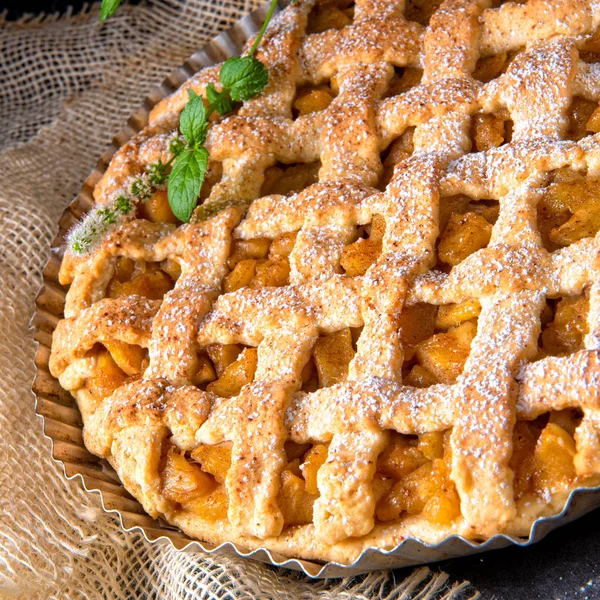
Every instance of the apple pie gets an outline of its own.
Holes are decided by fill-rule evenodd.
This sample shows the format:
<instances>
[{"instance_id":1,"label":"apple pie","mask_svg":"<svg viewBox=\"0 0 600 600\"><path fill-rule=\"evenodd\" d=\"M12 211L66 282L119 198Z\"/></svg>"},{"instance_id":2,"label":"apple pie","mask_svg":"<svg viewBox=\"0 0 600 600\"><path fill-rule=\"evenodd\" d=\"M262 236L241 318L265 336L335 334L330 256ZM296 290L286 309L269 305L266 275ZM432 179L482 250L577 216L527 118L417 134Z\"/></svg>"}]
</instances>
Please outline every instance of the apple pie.
<instances>
[{"instance_id":1,"label":"apple pie","mask_svg":"<svg viewBox=\"0 0 600 600\"><path fill-rule=\"evenodd\" d=\"M206 145L210 155L207 175L191 223L180 223L170 209L165 189L159 189L88 256L65 253L59 280L69 287L63 317L53 334L51 372L79 402L87 449L111 463L125 486L151 516L162 518L193 537L215 545L230 541L242 549L266 548L287 556L350 564L367 548L392 549L408 537L435 544L453 534L479 542L498 534L529 537L534 520L559 513L573 490L600 484L600 44L598 3L581 0L499 2L480 0L301 0L282 10L270 25L256 55L270 70L265 92L239 106L231 116L212 118ZM202 70L151 110L148 125L117 151L93 194L98 205L110 203L154 160L166 161L190 89L203 96L209 83L218 86L219 65Z\"/></svg>"}]
</instances>

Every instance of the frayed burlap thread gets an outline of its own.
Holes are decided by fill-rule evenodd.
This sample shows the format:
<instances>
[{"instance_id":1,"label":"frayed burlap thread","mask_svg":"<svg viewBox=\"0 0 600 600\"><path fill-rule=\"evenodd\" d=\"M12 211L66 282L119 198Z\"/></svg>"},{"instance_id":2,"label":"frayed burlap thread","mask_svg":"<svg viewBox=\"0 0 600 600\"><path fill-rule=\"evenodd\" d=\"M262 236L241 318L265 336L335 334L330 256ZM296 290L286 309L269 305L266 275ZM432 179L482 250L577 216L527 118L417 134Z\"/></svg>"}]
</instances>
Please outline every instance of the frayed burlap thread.
<instances>
[{"instance_id":1,"label":"frayed burlap thread","mask_svg":"<svg viewBox=\"0 0 600 600\"><path fill-rule=\"evenodd\" d=\"M4 379L0 391L0 598L77 600L98 598L227 599L243 598L305 600L319 599L450 600L480 597L467 582L450 583L447 574L426 567L394 573L386 570L352 578L314 582L301 575L242 559L180 552L164 541L150 545L139 532L124 533L116 516L103 512L98 495L85 492L78 481L67 481L59 464L52 462L50 442L42 436L42 424L35 414L30 386L34 375L34 342L28 325L58 219L110 141L149 90L198 48L259 4L254 0L164 2L124 8L104 26L99 25L97 4L75 16L32 18L14 24L0 19L0 245L0 370Z\"/></svg>"}]
</instances>

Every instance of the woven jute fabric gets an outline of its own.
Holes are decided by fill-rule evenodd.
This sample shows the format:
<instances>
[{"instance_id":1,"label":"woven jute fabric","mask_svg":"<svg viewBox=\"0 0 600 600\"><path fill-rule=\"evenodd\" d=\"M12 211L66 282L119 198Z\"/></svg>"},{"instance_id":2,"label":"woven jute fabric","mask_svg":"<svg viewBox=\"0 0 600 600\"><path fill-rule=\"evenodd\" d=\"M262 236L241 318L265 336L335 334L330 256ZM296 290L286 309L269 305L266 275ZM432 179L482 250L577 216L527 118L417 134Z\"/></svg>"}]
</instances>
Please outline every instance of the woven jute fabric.
<instances>
[{"instance_id":1,"label":"woven jute fabric","mask_svg":"<svg viewBox=\"0 0 600 600\"><path fill-rule=\"evenodd\" d=\"M443 599L474 598L480 595L466 582L454 581L438 569L421 568L396 572L384 571L342 580L312 581L301 575L242 559L176 551L168 542L148 543L140 532L123 532L116 516L103 512L98 495L84 491L79 482L66 480L59 465L52 461L50 442L42 436L42 423L35 415L31 384L34 374L34 340L29 325L43 269L60 215L113 137L149 91L188 56L259 4L256 0L192 0L188 2L171 1L123 8L105 26L99 25L97 5L76 16L34 18L14 23L0 20L0 375L0 597L57 599L98 598L220 598L300 599L325 598Z\"/></svg>"}]
</instances>

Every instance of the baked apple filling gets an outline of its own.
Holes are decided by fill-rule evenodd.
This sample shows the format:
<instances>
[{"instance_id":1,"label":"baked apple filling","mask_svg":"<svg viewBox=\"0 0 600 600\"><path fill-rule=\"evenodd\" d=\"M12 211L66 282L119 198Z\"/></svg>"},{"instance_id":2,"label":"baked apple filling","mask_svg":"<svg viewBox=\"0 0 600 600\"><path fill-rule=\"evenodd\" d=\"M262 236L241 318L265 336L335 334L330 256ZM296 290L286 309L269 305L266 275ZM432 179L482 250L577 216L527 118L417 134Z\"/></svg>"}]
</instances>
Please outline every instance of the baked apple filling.
<instances>
[{"instance_id":1,"label":"baked apple filling","mask_svg":"<svg viewBox=\"0 0 600 600\"><path fill-rule=\"evenodd\" d=\"M107 297L116 298L121 296L138 295L154 300L162 299L166 293L172 289L181 272L179 264L172 260L168 259L160 263L149 263L142 261L135 261L127 257L118 257L114 274L107 288Z\"/></svg>"},{"instance_id":2,"label":"baked apple filling","mask_svg":"<svg viewBox=\"0 0 600 600\"><path fill-rule=\"evenodd\" d=\"M582 295L548 300L541 314L541 333L539 339L537 360L549 356L564 356L584 349L584 338L588 330L587 316L589 309L589 301L586 295Z\"/></svg>"},{"instance_id":3,"label":"baked apple filling","mask_svg":"<svg viewBox=\"0 0 600 600\"><path fill-rule=\"evenodd\" d=\"M350 328L345 328L339 331L327 334L322 334L316 341L310 359L304 367L302 373L302 391L311 392L321 388L329 387L347 379L349 365L355 354L355 339Z\"/></svg>"},{"instance_id":4,"label":"baked apple filling","mask_svg":"<svg viewBox=\"0 0 600 600\"><path fill-rule=\"evenodd\" d=\"M265 170L264 179L261 189L261 196L272 195L270 194L290 195L301 191L318 181L318 173L321 166L320 162L312 163L299 163L287 165L283 163L279 163Z\"/></svg>"},{"instance_id":5,"label":"baked apple filling","mask_svg":"<svg viewBox=\"0 0 600 600\"><path fill-rule=\"evenodd\" d=\"M514 54L512 53L503 52L501 53L484 57L478 59L473 74L473 78L483 83L487 83L497 78L506 71Z\"/></svg>"},{"instance_id":6,"label":"baked apple filling","mask_svg":"<svg viewBox=\"0 0 600 600\"><path fill-rule=\"evenodd\" d=\"M372 484L376 503L375 516L377 521L384 523L397 522L405 518L419 515L435 525L448 525L461 516L459 497L451 477L452 455L449 430L408 436L392 431L387 446L378 457L376 473ZM574 460L576 450L573 434L581 419L580 410L569 409L547 413L531 422L518 421L513 432L513 453L509 464L514 473L514 491L516 501L555 493L567 489L577 482ZM215 445L201 445L187 456L167 442L162 467L163 489L166 497L180 505L181 509L193 512L210 521L227 519L227 495L225 481L231 462L231 442ZM298 444L288 441L285 446L288 462L281 475L278 502L286 526L311 523L313 519L313 504L319 496L318 471L327 460L328 443Z\"/></svg>"},{"instance_id":7,"label":"baked apple filling","mask_svg":"<svg viewBox=\"0 0 600 600\"><path fill-rule=\"evenodd\" d=\"M307 86L298 88L296 92L296 96L292 104L292 110L294 118L310 114L324 110L329 106L337 94L329 85L322 84L317 86Z\"/></svg>"},{"instance_id":8,"label":"baked apple filling","mask_svg":"<svg viewBox=\"0 0 600 600\"><path fill-rule=\"evenodd\" d=\"M477 320L481 307L477 300L469 300L459 304L444 305L439 307L427 304L417 304L405 307L400 318L400 333L405 353L405 360L403 366L403 381L405 385L424 388L438 383L449 384L455 383L458 377L462 372L470 351L471 344L477 332Z\"/></svg>"},{"instance_id":9,"label":"baked apple filling","mask_svg":"<svg viewBox=\"0 0 600 600\"><path fill-rule=\"evenodd\" d=\"M383 192L391 181L394 171L394 167L412 155L414 148L413 141L414 127L409 127L397 138L392 142L380 156L382 161L383 169L377 187Z\"/></svg>"},{"instance_id":10,"label":"baked apple filling","mask_svg":"<svg viewBox=\"0 0 600 600\"><path fill-rule=\"evenodd\" d=\"M246 347L239 344L214 344L204 349L198 354L196 372L192 378L192 383L202 389L222 397L233 397L239 394L243 386L253 381L257 364L257 348Z\"/></svg>"},{"instance_id":11,"label":"baked apple filling","mask_svg":"<svg viewBox=\"0 0 600 600\"><path fill-rule=\"evenodd\" d=\"M129 382L141 377L148 365L148 353L146 349L117 340L103 342L105 344L97 344L87 353L85 357L95 357L96 362L93 376L86 379L85 388L91 395L94 400L99 401L109 396L117 389Z\"/></svg>"},{"instance_id":12,"label":"baked apple filling","mask_svg":"<svg viewBox=\"0 0 600 600\"><path fill-rule=\"evenodd\" d=\"M408 436L392 432L390 443L378 458L376 479L378 490L381 496L376 506L376 518L382 522L397 521L405 516L421 515L433 523L443 525L451 522L460 516L460 501L453 482L450 478L451 460L451 453L448 441L449 433L436 432L415 436Z\"/></svg>"},{"instance_id":13,"label":"baked apple filling","mask_svg":"<svg viewBox=\"0 0 600 600\"><path fill-rule=\"evenodd\" d=\"M257 238L249 240L234 240L228 261L228 265L231 270L224 281L223 288L225 292L232 292L245 287L257 288L270 287L281 287L289 284L290 265L288 257L292 250L296 239L296 233L287 233L280 235L272 241L266 238Z\"/></svg>"},{"instance_id":14,"label":"baked apple filling","mask_svg":"<svg viewBox=\"0 0 600 600\"><path fill-rule=\"evenodd\" d=\"M358 239L344 248L341 258L340 263L346 275L351 276L359 276L364 275L370 266L375 263L382 251L382 241L385 231L385 220L382 215L374 214L371 223L358 229Z\"/></svg>"},{"instance_id":15,"label":"baked apple filling","mask_svg":"<svg viewBox=\"0 0 600 600\"><path fill-rule=\"evenodd\" d=\"M516 424L513 436L513 453L510 464L515 474L514 483L515 499L519 500L529 494L543 497L567 489L577 482L577 476L574 464L576 445L573 437L575 429L581 420L581 412L574 408L561 411L553 411L531 422L521 421Z\"/></svg>"},{"instance_id":16,"label":"baked apple filling","mask_svg":"<svg viewBox=\"0 0 600 600\"><path fill-rule=\"evenodd\" d=\"M581 97L574 97L569 110L569 124L567 133L567 137L574 141L578 141L589 135L591 135L600 131L600 110L597 102L588 100Z\"/></svg>"},{"instance_id":17,"label":"baked apple filling","mask_svg":"<svg viewBox=\"0 0 600 600\"><path fill-rule=\"evenodd\" d=\"M183 453L168 441L164 447L160 469L164 496L183 509L201 515L206 521L218 521L227 519L227 494L224 484L227 469L230 463L230 450L223 463L223 470L217 470L217 464L223 454L219 446L212 446L211 459L203 461L200 452L197 459L193 457L202 447L193 452L190 458Z\"/></svg>"},{"instance_id":18,"label":"baked apple filling","mask_svg":"<svg viewBox=\"0 0 600 600\"><path fill-rule=\"evenodd\" d=\"M487 247L491 237L492 228L498 217L499 211L499 202L492 200L482 200L476 201L464 195L440 198L439 209L439 229L440 235L437 247L438 261L437 268L446 271L459 264L469 256L478 250Z\"/></svg>"},{"instance_id":19,"label":"baked apple filling","mask_svg":"<svg viewBox=\"0 0 600 600\"><path fill-rule=\"evenodd\" d=\"M579 52L579 59L585 62L592 63L596 63L600 61L600 31L596 31L589 36L578 46Z\"/></svg>"},{"instance_id":20,"label":"baked apple filling","mask_svg":"<svg viewBox=\"0 0 600 600\"><path fill-rule=\"evenodd\" d=\"M408 91L421 83L423 73L422 69L411 67L396 67L394 69L394 74L390 82L384 95L384 98L396 96Z\"/></svg>"},{"instance_id":21,"label":"baked apple filling","mask_svg":"<svg viewBox=\"0 0 600 600\"><path fill-rule=\"evenodd\" d=\"M600 180L587 178L585 174L566 169L562 169L554 172L537 206L538 220L538 226L543 245L547 250L552 251L568 246L586 237L593 237L600 229Z\"/></svg>"},{"instance_id":22,"label":"baked apple filling","mask_svg":"<svg viewBox=\"0 0 600 600\"><path fill-rule=\"evenodd\" d=\"M471 122L471 130L472 150L477 152L486 151L510 142L512 138L513 123L508 114L507 109L502 109L492 113L479 112L473 115Z\"/></svg>"},{"instance_id":23,"label":"baked apple filling","mask_svg":"<svg viewBox=\"0 0 600 600\"><path fill-rule=\"evenodd\" d=\"M309 15L307 29L307 33L311 34L316 33L321 33L331 29L339 30L352 23L354 18L354 2L346 0L329 0L327 1L318 3L312 10Z\"/></svg>"},{"instance_id":24,"label":"baked apple filling","mask_svg":"<svg viewBox=\"0 0 600 600\"><path fill-rule=\"evenodd\" d=\"M408 0L405 9L405 18L408 20L417 22L424 26L428 25L432 16L438 9L442 3L442 0Z\"/></svg>"}]
</instances>

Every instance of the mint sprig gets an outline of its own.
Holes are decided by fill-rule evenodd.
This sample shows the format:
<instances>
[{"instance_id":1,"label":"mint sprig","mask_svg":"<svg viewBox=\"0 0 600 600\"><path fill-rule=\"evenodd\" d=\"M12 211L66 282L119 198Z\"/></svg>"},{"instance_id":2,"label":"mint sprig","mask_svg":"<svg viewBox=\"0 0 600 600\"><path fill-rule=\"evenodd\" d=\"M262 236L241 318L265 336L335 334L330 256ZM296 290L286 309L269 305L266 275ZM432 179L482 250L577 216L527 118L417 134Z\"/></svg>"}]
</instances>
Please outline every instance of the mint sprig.
<instances>
[{"instance_id":1,"label":"mint sprig","mask_svg":"<svg viewBox=\"0 0 600 600\"><path fill-rule=\"evenodd\" d=\"M259 94L268 84L268 71L264 64L253 57L271 19L278 0L272 0L264 22L247 56L229 58L223 64L218 78L223 89L219 92L211 82L206 89L206 101L192 90L188 90L189 100L180 117L180 131L187 142L184 146L180 140L171 144L171 151L180 153L169 176L168 187L168 200L173 213L182 221L189 222L198 200L208 164L208 152L203 145L207 135L210 115L214 112L224 115L234 110L237 102L249 100Z\"/></svg>"},{"instance_id":2,"label":"mint sprig","mask_svg":"<svg viewBox=\"0 0 600 600\"><path fill-rule=\"evenodd\" d=\"M116 11L121 4L121 0L102 0L102 3L100 13L100 20L103 21L112 16L113 16Z\"/></svg>"},{"instance_id":3,"label":"mint sprig","mask_svg":"<svg viewBox=\"0 0 600 600\"><path fill-rule=\"evenodd\" d=\"M96 207L89 212L76 226L72 228L67 237L67 245L72 252L79 255L84 255L94 250L99 244L102 238L131 215L138 203L149 200L158 188L164 185L168 177L168 170L177 155L173 155L167 163L163 163L160 159L146 167L143 173L134 179L130 187L129 195L121 194L112 202L106 205Z\"/></svg>"},{"instance_id":4,"label":"mint sprig","mask_svg":"<svg viewBox=\"0 0 600 600\"><path fill-rule=\"evenodd\" d=\"M181 140L173 141L170 148L176 153L176 161L169 176L168 193L168 199L171 209L177 218L184 222L189 222L200 192L207 168L209 155L208 150L202 145L207 137L209 112L206 108L202 97L197 95L192 89L188 90L189 99L180 116L180 131L186 142L182 145Z\"/></svg>"},{"instance_id":5,"label":"mint sprig","mask_svg":"<svg viewBox=\"0 0 600 600\"><path fill-rule=\"evenodd\" d=\"M220 115L226 115L234 110L237 103L251 99L261 93L268 83L268 71L264 64L253 57L272 17L278 0L272 0L265 20L247 56L229 58L222 64L219 79L222 88L219 92L211 82L206 88L206 99L188 89L189 100L180 115L179 130L183 139L177 137L172 140L169 147L170 159L165 163L159 160L147 166L142 174L132 181L129 196L123 194L110 204L93 210L68 235L68 246L75 254L86 254L96 247L101 237L131 214L137 204L149 200L157 190L166 183L169 204L176 217L183 222L189 222L197 203L208 166L209 152L204 146L208 132L210 115L215 111ZM122 0L102 0L100 17L102 21L114 14Z\"/></svg>"}]
</instances>

